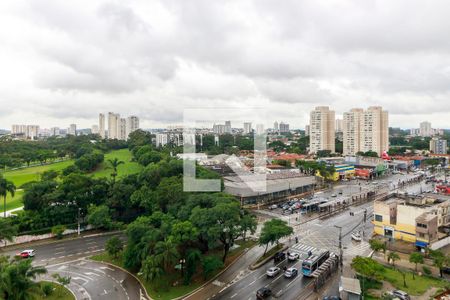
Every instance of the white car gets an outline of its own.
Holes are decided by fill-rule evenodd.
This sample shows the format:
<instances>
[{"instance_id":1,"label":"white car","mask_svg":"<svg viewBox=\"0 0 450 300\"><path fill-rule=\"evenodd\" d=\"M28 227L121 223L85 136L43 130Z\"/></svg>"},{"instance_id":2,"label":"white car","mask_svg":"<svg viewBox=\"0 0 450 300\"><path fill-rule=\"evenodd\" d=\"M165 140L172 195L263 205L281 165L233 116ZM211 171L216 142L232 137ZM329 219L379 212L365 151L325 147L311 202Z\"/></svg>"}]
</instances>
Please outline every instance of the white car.
<instances>
[{"instance_id":1,"label":"white car","mask_svg":"<svg viewBox=\"0 0 450 300\"><path fill-rule=\"evenodd\" d=\"M266 272L266 275L269 277L273 277L277 275L278 273L279 275L280 269L279 267L273 267L269 268Z\"/></svg>"},{"instance_id":2,"label":"white car","mask_svg":"<svg viewBox=\"0 0 450 300\"><path fill-rule=\"evenodd\" d=\"M24 250L18 254L16 255L21 257L23 258L27 258L34 257L35 255L35 251L32 249L26 249L28 250Z\"/></svg>"},{"instance_id":3,"label":"white car","mask_svg":"<svg viewBox=\"0 0 450 300\"><path fill-rule=\"evenodd\" d=\"M289 253L288 258L288 260L293 261L298 260L300 256L299 255L298 253L292 252L293 253Z\"/></svg>"},{"instance_id":4,"label":"white car","mask_svg":"<svg viewBox=\"0 0 450 300\"><path fill-rule=\"evenodd\" d=\"M291 278L297 276L298 274L298 270L296 268L292 267L290 268L289 268L284 272L284 276L287 278Z\"/></svg>"}]
</instances>

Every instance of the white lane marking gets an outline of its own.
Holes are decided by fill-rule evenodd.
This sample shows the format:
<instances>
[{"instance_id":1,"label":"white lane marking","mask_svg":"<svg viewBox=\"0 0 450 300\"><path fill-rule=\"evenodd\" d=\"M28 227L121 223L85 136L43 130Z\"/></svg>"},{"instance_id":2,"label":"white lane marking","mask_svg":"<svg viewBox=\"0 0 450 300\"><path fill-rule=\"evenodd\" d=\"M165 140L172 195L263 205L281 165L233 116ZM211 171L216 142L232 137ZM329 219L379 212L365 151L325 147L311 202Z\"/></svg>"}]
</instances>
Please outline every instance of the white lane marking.
<instances>
[{"instance_id":1,"label":"white lane marking","mask_svg":"<svg viewBox=\"0 0 450 300\"><path fill-rule=\"evenodd\" d=\"M251 285L257 281L255 280L250 283L248 284Z\"/></svg>"},{"instance_id":2,"label":"white lane marking","mask_svg":"<svg viewBox=\"0 0 450 300\"><path fill-rule=\"evenodd\" d=\"M90 281L83 278L76 276L78 277L73 277L74 280L81 280L85 283L81 284L84 285Z\"/></svg>"},{"instance_id":3,"label":"white lane marking","mask_svg":"<svg viewBox=\"0 0 450 300\"><path fill-rule=\"evenodd\" d=\"M96 275L94 276L103 277L99 274L98 274L91 272L87 272L84 274L89 275Z\"/></svg>"},{"instance_id":4,"label":"white lane marking","mask_svg":"<svg viewBox=\"0 0 450 300\"><path fill-rule=\"evenodd\" d=\"M229 298L234 298L237 294L236 292L235 294L234 294Z\"/></svg>"},{"instance_id":5,"label":"white lane marking","mask_svg":"<svg viewBox=\"0 0 450 300\"><path fill-rule=\"evenodd\" d=\"M100 269L104 269L102 270L107 269L113 271L115 271L115 269L109 267L103 266L105 267L100 267Z\"/></svg>"},{"instance_id":6,"label":"white lane marking","mask_svg":"<svg viewBox=\"0 0 450 300\"><path fill-rule=\"evenodd\" d=\"M55 255L60 255L65 253L65 251L61 251L63 252L56 252Z\"/></svg>"}]
</instances>

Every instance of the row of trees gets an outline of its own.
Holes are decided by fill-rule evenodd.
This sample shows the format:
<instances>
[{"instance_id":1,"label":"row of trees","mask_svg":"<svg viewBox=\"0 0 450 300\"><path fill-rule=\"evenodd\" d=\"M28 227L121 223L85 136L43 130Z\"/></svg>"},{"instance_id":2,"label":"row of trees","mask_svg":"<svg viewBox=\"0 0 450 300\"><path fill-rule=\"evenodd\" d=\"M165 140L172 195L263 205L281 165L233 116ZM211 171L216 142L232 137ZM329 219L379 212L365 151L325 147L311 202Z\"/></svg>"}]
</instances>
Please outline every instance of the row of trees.
<instances>
[{"instance_id":1,"label":"row of trees","mask_svg":"<svg viewBox=\"0 0 450 300\"><path fill-rule=\"evenodd\" d=\"M308 161L310 160L297 160L295 165L299 168L302 173L309 175L314 175L318 172L319 172L321 176L327 179L331 177L336 171L334 165L328 165L324 162L319 162L314 160Z\"/></svg>"},{"instance_id":2,"label":"row of trees","mask_svg":"<svg viewBox=\"0 0 450 300\"><path fill-rule=\"evenodd\" d=\"M116 140L103 140L97 135L84 135L80 136L52 137L43 140L35 141L20 141L9 139L4 139L0 140L0 170L7 167L11 168L24 166L28 166L33 163L43 164L47 162L68 157L73 158L79 158L85 154L91 153L95 150L103 152L127 147L127 142Z\"/></svg>"}]
</instances>

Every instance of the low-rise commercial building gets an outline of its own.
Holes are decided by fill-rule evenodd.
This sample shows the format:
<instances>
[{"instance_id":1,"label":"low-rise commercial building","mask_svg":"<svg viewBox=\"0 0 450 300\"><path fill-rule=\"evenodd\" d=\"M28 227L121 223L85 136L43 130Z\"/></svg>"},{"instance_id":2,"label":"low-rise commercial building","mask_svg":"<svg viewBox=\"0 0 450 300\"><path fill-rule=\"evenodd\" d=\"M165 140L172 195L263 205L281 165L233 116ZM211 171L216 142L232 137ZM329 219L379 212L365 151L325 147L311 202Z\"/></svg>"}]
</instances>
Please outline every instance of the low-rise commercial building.
<instances>
[{"instance_id":1,"label":"low-rise commercial building","mask_svg":"<svg viewBox=\"0 0 450 300\"><path fill-rule=\"evenodd\" d=\"M385 200L374 201L374 206L373 221L375 234L394 240L400 240L412 243L419 248L424 248L428 247L433 243L446 236L446 234L439 232L439 229L449 224L449 206L450 198L445 196L432 194L418 195L414 196L408 195L395 194Z\"/></svg>"}]
</instances>

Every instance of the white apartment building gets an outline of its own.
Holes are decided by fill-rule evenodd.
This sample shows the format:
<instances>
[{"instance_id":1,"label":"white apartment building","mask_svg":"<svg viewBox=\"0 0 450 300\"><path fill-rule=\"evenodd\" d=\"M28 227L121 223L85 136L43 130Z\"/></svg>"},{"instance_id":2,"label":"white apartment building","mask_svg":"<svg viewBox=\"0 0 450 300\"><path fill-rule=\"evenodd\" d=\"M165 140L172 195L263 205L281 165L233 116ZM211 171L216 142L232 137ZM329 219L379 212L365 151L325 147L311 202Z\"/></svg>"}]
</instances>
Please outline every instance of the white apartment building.
<instances>
[{"instance_id":1,"label":"white apartment building","mask_svg":"<svg viewBox=\"0 0 450 300\"><path fill-rule=\"evenodd\" d=\"M14 124L13 126L12 124L11 133L13 135L22 135L20 134L26 135L27 129L27 125L22 125Z\"/></svg>"},{"instance_id":2,"label":"white apartment building","mask_svg":"<svg viewBox=\"0 0 450 300\"><path fill-rule=\"evenodd\" d=\"M223 134L227 131L225 131L225 128L226 130L225 125L219 124L214 124L213 127L213 132L216 134Z\"/></svg>"},{"instance_id":3,"label":"white apartment building","mask_svg":"<svg viewBox=\"0 0 450 300\"><path fill-rule=\"evenodd\" d=\"M127 120L124 118L120 118L118 124L118 139L121 140L126 140L127 138Z\"/></svg>"},{"instance_id":4,"label":"white apartment building","mask_svg":"<svg viewBox=\"0 0 450 300\"><path fill-rule=\"evenodd\" d=\"M309 136L310 134L310 125L305 125L305 136Z\"/></svg>"},{"instance_id":5,"label":"white apartment building","mask_svg":"<svg viewBox=\"0 0 450 300\"><path fill-rule=\"evenodd\" d=\"M287 123L281 122L279 125L279 129L280 133L288 133L290 131L289 126L289 124Z\"/></svg>"},{"instance_id":6,"label":"white apartment building","mask_svg":"<svg viewBox=\"0 0 450 300\"><path fill-rule=\"evenodd\" d=\"M256 124L256 133L257 135L261 135L265 133L264 125L262 124Z\"/></svg>"},{"instance_id":7,"label":"white apartment building","mask_svg":"<svg viewBox=\"0 0 450 300\"><path fill-rule=\"evenodd\" d=\"M164 133L157 133L155 136L155 141L156 147L162 147L168 144L168 134Z\"/></svg>"},{"instance_id":8,"label":"white apartment building","mask_svg":"<svg viewBox=\"0 0 450 300\"><path fill-rule=\"evenodd\" d=\"M116 114L112 112L109 112L108 115L108 138L111 139L119 139L119 132L120 126L119 128L120 122L120 114Z\"/></svg>"},{"instance_id":9,"label":"white apartment building","mask_svg":"<svg viewBox=\"0 0 450 300\"><path fill-rule=\"evenodd\" d=\"M60 128L58 127L52 127L50 130L50 135L53 136L59 136L60 134Z\"/></svg>"},{"instance_id":10,"label":"white apartment building","mask_svg":"<svg viewBox=\"0 0 450 300\"><path fill-rule=\"evenodd\" d=\"M76 136L77 132L76 134L76 124L70 124L68 129L67 132L68 135L72 135Z\"/></svg>"},{"instance_id":11,"label":"white apartment building","mask_svg":"<svg viewBox=\"0 0 450 300\"><path fill-rule=\"evenodd\" d=\"M424 137L428 137L433 135L433 131L431 125L431 123L427 121L423 121L425 122L421 122L420 125L419 132L420 136Z\"/></svg>"},{"instance_id":12,"label":"white apartment building","mask_svg":"<svg viewBox=\"0 0 450 300\"><path fill-rule=\"evenodd\" d=\"M39 125L27 125L26 128L26 138L33 140L37 139L38 135L39 135L39 131L40 127Z\"/></svg>"},{"instance_id":13,"label":"white apartment building","mask_svg":"<svg viewBox=\"0 0 450 300\"><path fill-rule=\"evenodd\" d=\"M309 126L310 136L310 146L309 153L316 153L320 150L330 150L331 152L335 152L335 112L331 110L326 106L319 106L314 109L310 114L310 122Z\"/></svg>"},{"instance_id":14,"label":"white apartment building","mask_svg":"<svg viewBox=\"0 0 450 300\"><path fill-rule=\"evenodd\" d=\"M231 121L225 121L225 125L224 129L225 133L231 134L232 132Z\"/></svg>"},{"instance_id":15,"label":"white apartment building","mask_svg":"<svg viewBox=\"0 0 450 300\"><path fill-rule=\"evenodd\" d=\"M361 132L361 121L363 113L363 109L356 108L349 111L343 114L342 126L343 136L343 156L350 155L354 155L361 150L360 136Z\"/></svg>"},{"instance_id":16,"label":"white apartment building","mask_svg":"<svg viewBox=\"0 0 450 300\"><path fill-rule=\"evenodd\" d=\"M435 154L447 154L447 149L448 149L447 145L447 141L443 139L440 139L435 137L430 140L430 151Z\"/></svg>"},{"instance_id":17,"label":"white apartment building","mask_svg":"<svg viewBox=\"0 0 450 300\"><path fill-rule=\"evenodd\" d=\"M273 126L273 130L276 132L280 131L279 130L279 123L276 121L275 121Z\"/></svg>"},{"instance_id":18,"label":"white apartment building","mask_svg":"<svg viewBox=\"0 0 450 300\"><path fill-rule=\"evenodd\" d=\"M130 134L138 129L139 129L139 118L136 116L129 116L126 121L126 138L127 140Z\"/></svg>"},{"instance_id":19,"label":"white apartment building","mask_svg":"<svg viewBox=\"0 0 450 300\"><path fill-rule=\"evenodd\" d=\"M94 125L91 126L91 133L94 134L99 134L99 126L94 124Z\"/></svg>"},{"instance_id":20,"label":"white apartment building","mask_svg":"<svg viewBox=\"0 0 450 300\"><path fill-rule=\"evenodd\" d=\"M104 139L106 138L105 121L105 116L102 112L101 114L100 112L99 117L98 133L102 139Z\"/></svg>"},{"instance_id":21,"label":"white apartment building","mask_svg":"<svg viewBox=\"0 0 450 300\"><path fill-rule=\"evenodd\" d=\"M243 132L244 134L248 134L252 132L252 123L250 122L244 122L243 127Z\"/></svg>"},{"instance_id":22,"label":"white apartment building","mask_svg":"<svg viewBox=\"0 0 450 300\"><path fill-rule=\"evenodd\" d=\"M358 152L363 152L372 151L380 155L385 151L389 151L389 137L388 112L382 110L382 107L374 106L375 107L370 107L365 111L359 108L353 109L349 112L344 113L343 126L343 155L354 155Z\"/></svg>"}]
</instances>

